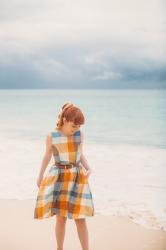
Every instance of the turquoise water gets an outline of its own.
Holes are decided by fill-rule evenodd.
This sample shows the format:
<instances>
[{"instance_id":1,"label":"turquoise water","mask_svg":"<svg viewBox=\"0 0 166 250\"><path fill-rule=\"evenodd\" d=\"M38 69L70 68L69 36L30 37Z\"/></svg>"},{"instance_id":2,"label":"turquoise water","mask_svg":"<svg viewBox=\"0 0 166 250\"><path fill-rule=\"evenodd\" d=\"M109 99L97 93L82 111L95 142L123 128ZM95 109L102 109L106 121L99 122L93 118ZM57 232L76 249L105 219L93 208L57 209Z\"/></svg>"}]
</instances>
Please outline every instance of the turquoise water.
<instances>
[{"instance_id":1,"label":"turquoise water","mask_svg":"<svg viewBox=\"0 0 166 250\"><path fill-rule=\"evenodd\" d=\"M162 148L166 148L166 90L0 90L0 112L1 116L0 129L0 133L4 134L8 137L24 137L33 139L42 137L48 131L54 129L58 113L62 105L66 102L72 102L79 106L83 111L85 116L86 122L82 127L86 134L86 141L89 143L119 144L128 144L143 145Z\"/></svg>"},{"instance_id":2,"label":"turquoise water","mask_svg":"<svg viewBox=\"0 0 166 250\"><path fill-rule=\"evenodd\" d=\"M86 123L81 128L84 132L85 139L83 148L84 154L93 172L90 177L89 181L94 200L96 213L115 215L122 215L130 216L134 221L147 227L158 229L166 230L166 173L165 169L166 161L166 90L0 90L0 136L1 140L0 147L0 157L1 161L0 168L1 177L0 188L0 199L36 199L38 189L36 182L45 150L45 139L47 134L54 129L61 106L66 102L72 102L81 108L85 116ZM52 165L50 163L46 170Z\"/></svg>"}]
</instances>

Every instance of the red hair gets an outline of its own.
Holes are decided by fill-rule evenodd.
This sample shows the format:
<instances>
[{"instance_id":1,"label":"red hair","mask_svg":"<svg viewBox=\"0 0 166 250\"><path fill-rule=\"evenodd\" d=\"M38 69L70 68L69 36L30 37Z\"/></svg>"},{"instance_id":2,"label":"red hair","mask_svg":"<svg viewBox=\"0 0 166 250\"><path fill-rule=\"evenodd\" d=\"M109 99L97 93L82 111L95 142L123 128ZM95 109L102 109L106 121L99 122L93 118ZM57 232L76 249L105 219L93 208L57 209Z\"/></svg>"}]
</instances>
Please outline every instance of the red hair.
<instances>
[{"instance_id":1,"label":"red hair","mask_svg":"<svg viewBox=\"0 0 166 250\"><path fill-rule=\"evenodd\" d=\"M66 118L67 121L71 121L72 122L76 125L81 125L85 123L85 119L83 114L81 110L76 106L71 103L65 103L62 107L62 109L58 116L58 120L56 124L56 129L60 129L62 127L63 123L63 118Z\"/></svg>"}]
</instances>

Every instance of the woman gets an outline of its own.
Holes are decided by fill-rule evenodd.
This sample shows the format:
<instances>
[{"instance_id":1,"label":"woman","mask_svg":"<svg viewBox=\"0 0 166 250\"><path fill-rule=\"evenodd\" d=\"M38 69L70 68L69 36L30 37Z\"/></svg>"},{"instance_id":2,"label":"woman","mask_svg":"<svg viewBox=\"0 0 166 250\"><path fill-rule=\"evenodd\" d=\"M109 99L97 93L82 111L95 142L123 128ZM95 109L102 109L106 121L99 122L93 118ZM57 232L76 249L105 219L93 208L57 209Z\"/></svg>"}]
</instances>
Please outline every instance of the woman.
<instances>
[{"instance_id":1,"label":"woman","mask_svg":"<svg viewBox=\"0 0 166 250\"><path fill-rule=\"evenodd\" d=\"M34 214L34 218L39 219L48 218L56 214L56 230L57 250L63 250L63 246L65 234L65 227L67 218L72 219L75 221L80 242L83 250L89 250L88 233L87 226L85 217L90 216L94 216L94 205L92 195L88 181L89 176L92 172L86 159L83 154L83 132L79 129L85 120L82 111L71 103L65 103L59 115L56 129L49 134L46 139L46 151L41 166L40 172L37 180L37 184L39 188ZM46 168L52 156L54 157L55 164L50 167L47 175L43 177Z\"/></svg>"}]
</instances>

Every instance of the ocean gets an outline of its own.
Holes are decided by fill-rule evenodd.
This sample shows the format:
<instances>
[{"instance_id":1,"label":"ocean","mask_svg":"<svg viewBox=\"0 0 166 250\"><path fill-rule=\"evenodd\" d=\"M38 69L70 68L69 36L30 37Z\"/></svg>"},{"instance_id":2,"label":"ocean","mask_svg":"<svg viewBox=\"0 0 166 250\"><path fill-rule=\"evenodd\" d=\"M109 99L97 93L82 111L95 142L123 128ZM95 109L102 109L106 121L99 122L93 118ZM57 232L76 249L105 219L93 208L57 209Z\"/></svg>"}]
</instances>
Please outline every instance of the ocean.
<instances>
[{"instance_id":1,"label":"ocean","mask_svg":"<svg viewBox=\"0 0 166 250\"><path fill-rule=\"evenodd\" d=\"M0 168L1 177L0 188L0 199L17 199L21 200L30 199L36 199L38 188L36 182L45 148L45 139L47 134L55 128L58 114L63 104L67 102L71 102L80 107L85 115L85 124L81 126L85 139L83 148L85 157L86 157L92 169L92 173L89 178L89 182L93 197L96 213L107 215L113 215L128 216L136 223L143 225L148 228L159 229L166 231L166 90L133 90L135 89L123 90L108 89L102 90L88 90L49 89L35 90L31 89L15 90L9 90L0 90L0 157L1 161ZM52 164L52 160L46 169L46 173Z\"/></svg>"}]
</instances>

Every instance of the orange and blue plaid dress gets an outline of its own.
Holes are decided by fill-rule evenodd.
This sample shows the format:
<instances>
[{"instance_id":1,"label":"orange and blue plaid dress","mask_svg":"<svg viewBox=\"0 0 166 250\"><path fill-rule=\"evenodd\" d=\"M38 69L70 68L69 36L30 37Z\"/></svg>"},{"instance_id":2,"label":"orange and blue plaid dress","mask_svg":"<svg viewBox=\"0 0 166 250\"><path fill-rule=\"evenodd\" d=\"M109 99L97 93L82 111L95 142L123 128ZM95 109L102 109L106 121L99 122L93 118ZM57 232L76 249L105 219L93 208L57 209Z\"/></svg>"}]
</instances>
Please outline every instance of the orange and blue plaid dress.
<instances>
[{"instance_id":1,"label":"orange and blue plaid dress","mask_svg":"<svg viewBox=\"0 0 166 250\"><path fill-rule=\"evenodd\" d=\"M72 168L64 169L56 167L56 165L52 165L49 170L46 176L42 180L38 191L34 213L34 218L39 219L48 218L56 214L71 219L85 218L87 216L94 216L94 205L92 195L89 184L83 165L80 164L80 158L82 151L81 131L77 130L73 135L67 136L61 132L57 130L51 132L52 142L53 155L55 162L62 164L75 164Z\"/></svg>"}]
</instances>

